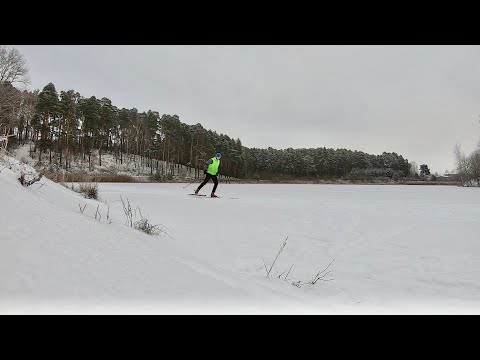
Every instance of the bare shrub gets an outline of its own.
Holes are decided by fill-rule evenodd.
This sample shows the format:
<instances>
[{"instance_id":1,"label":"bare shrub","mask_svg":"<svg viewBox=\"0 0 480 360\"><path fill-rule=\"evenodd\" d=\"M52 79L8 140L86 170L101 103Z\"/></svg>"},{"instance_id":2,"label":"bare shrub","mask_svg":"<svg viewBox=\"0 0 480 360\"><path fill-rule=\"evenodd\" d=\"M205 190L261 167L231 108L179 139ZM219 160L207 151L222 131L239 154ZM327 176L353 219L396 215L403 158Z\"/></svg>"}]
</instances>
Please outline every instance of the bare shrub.
<instances>
[{"instance_id":1,"label":"bare shrub","mask_svg":"<svg viewBox=\"0 0 480 360\"><path fill-rule=\"evenodd\" d=\"M267 267L262 257L262 261L263 260L266 272L266 277L268 278L273 267L279 256L284 249L286 245L287 239L288 241L288 235L287 237L284 241L275 259L269 269L267 269Z\"/></svg>"},{"instance_id":2,"label":"bare shrub","mask_svg":"<svg viewBox=\"0 0 480 360\"><path fill-rule=\"evenodd\" d=\"M18 179L23 186L29 186L41 180L42 178L42 174L38 174L35 176L30 176L30 179L27 180L26 175L32 175L30 174L25 174L23 171Z\"/></svg>"},{"instance_id":3,"label":"bare shrub","mask_svg":"<svg viewBox=\"0 0 480 360\"><path fill-rule=\"evenodd\" d=\"M162 225L154 225L150 223L148 219L143 216L141 210L137 205L134 211L127 197L126 202L120 196L123 207L124 212L126 216L126 225L130 226L149 235L160 235L162 232L171 237L165 230L165 227ZM140 218L141 219L137 220L137 212Z\"/></svg>"},{"instance_id":4,"label":"bare shrub","mask_svg":"<svg viewBox=\"0 0 480 360\"><path fill-rule=\"evenodd\" d=\"M131 183L136 182L134 178L128 175L114 174L96 174L74 173L64 173L64 181L69 182L91 182L100 183L104 182L115 183Z\"/></svg>"},{"instance_id":5,"label":"bare shrub","mask_svg":"<svg viewBox=\"0 0 480 360\"><path fill-rule=\"evenodd\" d=\"M149 235L159 235L162 231L159 225L154 225L150 224L148 219L144 218L134 223L134 228L143 232Z\"/></svg>"},{"instance_id":6,"label":"bare shrub","mask_svg":"<svg viewBox=\"0 0 480 360\"><path fill-rule=\"evenodd\" d=\"M98 200L98 192L99 192L98 188L98 184L94 183L81 183L83 184L79 184L79 187L78 192L84 194L85 198Z\"/></svg>"},{"instance_id":7,"label":"bare shrub","mask_svg":"<svg viewBox=\"0 0 480 360\"><path fill-rule=\"evenodd\" d=\"M326 275L327 275L333 272L333 270L327 271L333 262L333 259L326 268L322 270L317 272L309 281L304 281L300 280L294 281L293 280L291 284L299 288L301 288L303 284L314 285L319 281L332 281L333 278L325 279ZM283 251L286 245L288 239L288 235L279 250L270 268L268 268L265 262L262 257L263 264L266 272L266 278L269 278L272 270L279 256ZM286 269L276 277L281 280L283 274L287 273L283 279L284 281L288 281L288 277L294 265L293 263L288 270L288 273Z\"/></svg>"}]
</instances>

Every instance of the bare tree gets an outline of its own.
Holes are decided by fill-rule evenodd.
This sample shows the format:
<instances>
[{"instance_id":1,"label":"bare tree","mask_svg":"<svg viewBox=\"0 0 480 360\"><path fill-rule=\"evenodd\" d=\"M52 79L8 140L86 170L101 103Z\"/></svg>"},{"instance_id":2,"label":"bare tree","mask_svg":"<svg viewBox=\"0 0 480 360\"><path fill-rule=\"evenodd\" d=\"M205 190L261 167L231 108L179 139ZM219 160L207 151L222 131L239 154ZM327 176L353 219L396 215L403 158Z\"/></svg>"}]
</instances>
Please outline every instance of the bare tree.
<instances>
[{"instance_id":1,"label":"bare tree","mask_svg":"<svg viewBox=\"0 0 480 360\"><path fill-rule=\"evenodd\" d=\"M37 103L38 97L38 89L32 93L24 90L21 97L21 101L18 113L18 125L19 139L24 143L28 140L33 138L32 124L31 123L35 113L35 108Z\"/></svg>"},{"instance_id":2,"label":"bare tree","mask_svg":"<svg viewBox=\"0 0 480 360\"><path fill-rule=\"evenodd\" d=\"M27 62L21 53L15 48L9 48L5 46L0 46L0 83L20 84L25 85L30 83L28 72Z\"/></svg>"},{"instance_id":3,"label":"bare tree","mask_svg":"<svg viewBox=\"0 0 480 360\"><path fill-rule=\"evenodd\" d=\"M454 153L456 166L456 170L460 177L462 182L468 181L469 165L468 160L466 156L462 153L460 144L457 143L455 146Z\"/></svg>"},{"instance_id":4,"label":"bare tree","mask_svg":"<svg viewBox=\"0 0 480 360\"><path fill-rule=\"evenodd\" d=\"M410 170L410 176L415 177L415 175L419 175L418 174L419 167L415 161L410 161L409 165L410 164L411 165Z\"/></svg>"},{"instance_id":5,"label":"bare tree","mask_svg":"<svg viewBox=\"0 0 480 360\"><path fill-rule=\"evenodd\" d=\"M468 156L462 153L460 145L456 144L454 152L456 165L456 169L463 183L468 186L474 186L475 184L480 187L480 147L478 147Z\"/></svg>"},{"instance_id":6,"label":"bare tree","mask_svg":"<svg viewBox=\"0 0 480 360\"><path fill-rule=\"evenodd\" d=\"M470 169L471 180L476 183L477 186L480 187L480 150L476 149L469 157Z\"/></svg>"},{"instance_id":7,"label":"bare tree","mask_svg":"<svg viewBox=\"0 0 480 360\"><path fill-rule=\"evenodd\" d=\"M10 130L18 125L19 111L22 101L22 93L17 89L9 83L0 83L0 134L5 135L10 134Z\"/></svg>"},{"instance_id":8,"label":"bare tree","mask_svg":"<svg viewBox=\"0 0 480 360\"><path fill-rule=\"evenodd\" d=\"M0 132L6 135L11 133L12 129L18 127L22 117L21 110L23 96L22 92L15 87L15 85L26 85L30 82L28 74L28 68L24 57L17 49L4 46L0 46Z\"/></svg>"}]
</instances>

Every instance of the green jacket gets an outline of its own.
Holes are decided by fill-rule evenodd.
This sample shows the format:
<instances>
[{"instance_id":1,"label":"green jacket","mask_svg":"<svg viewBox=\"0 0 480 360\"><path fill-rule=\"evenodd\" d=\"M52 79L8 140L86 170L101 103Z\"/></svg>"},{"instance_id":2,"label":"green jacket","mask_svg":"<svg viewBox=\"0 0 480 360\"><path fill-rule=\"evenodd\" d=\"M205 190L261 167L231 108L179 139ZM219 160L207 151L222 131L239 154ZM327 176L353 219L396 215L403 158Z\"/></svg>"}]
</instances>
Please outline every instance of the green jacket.
<instances>
[{"instance_id":1,"label":"green jacket","mask_svg":"<svg viewBox=\"0 0 480 360\"><path fill-rule=\"evenodd\" d=\"M220 166L220 160L215 157L213 157L206 162L206 172L212 175L217 175L219 166Z\"/></svg>"}]
</instances>

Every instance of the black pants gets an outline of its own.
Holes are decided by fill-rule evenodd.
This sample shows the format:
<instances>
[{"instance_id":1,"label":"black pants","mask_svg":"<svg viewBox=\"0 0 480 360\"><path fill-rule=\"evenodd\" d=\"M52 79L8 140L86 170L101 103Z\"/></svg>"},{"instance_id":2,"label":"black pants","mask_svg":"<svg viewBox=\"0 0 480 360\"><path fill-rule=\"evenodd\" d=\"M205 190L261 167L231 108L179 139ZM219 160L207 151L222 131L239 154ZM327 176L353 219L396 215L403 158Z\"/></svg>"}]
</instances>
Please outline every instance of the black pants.
<instances>
[{"instance_id":1,"label":"black pants","mask_svg":"<svg viewBox=\"0 0 480 360\"><path fill-rule=\"evenodd\" d=\"M218 185L218 180L216 175L212 175L208 173L204 174L206 175L204 180L200 185L198 188L199 191L210 179L212 179L214 183L214 187L213 188L212 193L215 193L216 189Z\"/></svg>"}]
</instances>

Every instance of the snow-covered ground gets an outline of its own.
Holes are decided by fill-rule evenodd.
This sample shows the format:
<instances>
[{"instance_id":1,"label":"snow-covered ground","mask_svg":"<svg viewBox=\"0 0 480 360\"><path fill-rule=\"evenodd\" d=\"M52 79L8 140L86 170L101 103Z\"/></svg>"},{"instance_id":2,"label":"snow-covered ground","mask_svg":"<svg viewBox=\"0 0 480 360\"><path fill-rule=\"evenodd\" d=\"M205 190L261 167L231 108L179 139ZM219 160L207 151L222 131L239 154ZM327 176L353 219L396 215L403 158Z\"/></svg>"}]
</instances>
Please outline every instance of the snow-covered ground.
<instances>
[{"instance_id":1,"label":"snow-covered ground","mask_svg":"<svg viewBox=\"0 0 480 360\"><path fill-rule=\"evenodd\" d=\"M28 187L21 186L14 171L5 168L0 175L0 313L476 313L480 313L480 198L479 189L439 186L282 185L238 184L219 184L218 199L188 196L195 186L183 184L99 184L101 202L86 199L62 186L45 179ZM139 208L151 223L164 225L166 233L151 237L125 225L125 216L120 196ZM312 285L306 284L317 272L326 268L333 259L326 280ZM267 280L264 261L269 268L287 236L288 240ZM208 183L201 192L209 194L213 183ZM283 278L293 263L287 282ZM300 287L292 286L297 280L305 284ZM97 207L102 219L94 218ZM79 209L86 205L84 214Z\"/></svg>"}]
</instances>

